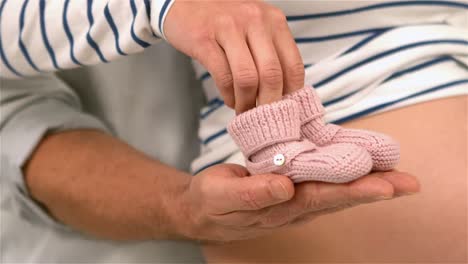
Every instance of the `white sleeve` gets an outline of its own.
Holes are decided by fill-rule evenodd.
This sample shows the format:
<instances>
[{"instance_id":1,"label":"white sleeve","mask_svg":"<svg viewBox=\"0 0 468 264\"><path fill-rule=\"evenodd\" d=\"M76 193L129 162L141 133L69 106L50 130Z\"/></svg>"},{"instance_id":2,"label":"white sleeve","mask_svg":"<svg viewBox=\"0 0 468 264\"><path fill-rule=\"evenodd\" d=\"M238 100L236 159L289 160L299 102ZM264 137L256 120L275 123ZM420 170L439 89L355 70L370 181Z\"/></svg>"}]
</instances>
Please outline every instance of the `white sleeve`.
<instances>
[{"instance_id":1,"label":"white sleeve","mask_svg":"<svg viewBox=\"0 0 468 264\"><path fill-rule=\"evenodd\" d=\"M44 0L0 0L0 77L9 78L19 78L48 72L111 61L123 56L136 53L164 38L163 26L165 18L174 0Z\"/></svg>"},{"instance_id":2,"label":"white sleeve","mask_svg":"<svg viewBox=\"0 0 468 264\"><path fill-rule=\"evenodd\" d=\"M52 74L44 74L39 76L16 80L0 78L0 92L1 96L0 105L0 188L0 200L7 210L30 222L39 221L57 226L63 227L48 214L47 210L32 198L25 182L22 169L35 149L46 134L79 129L91 129L98 130L108 133L112 133L104 122L82 110L80 99L68 85Z\"/></svg>"}]
</instances>

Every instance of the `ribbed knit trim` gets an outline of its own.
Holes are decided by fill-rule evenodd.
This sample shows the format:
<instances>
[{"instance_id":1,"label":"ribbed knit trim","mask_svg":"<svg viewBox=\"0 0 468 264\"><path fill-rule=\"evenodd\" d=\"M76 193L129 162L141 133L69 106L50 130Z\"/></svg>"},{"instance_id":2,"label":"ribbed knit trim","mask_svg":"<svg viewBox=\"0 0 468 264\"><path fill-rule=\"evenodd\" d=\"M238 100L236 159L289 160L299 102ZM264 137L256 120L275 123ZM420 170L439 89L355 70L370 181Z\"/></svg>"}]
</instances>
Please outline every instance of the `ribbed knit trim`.
<instances>
[{"instance_id":1,"label":"ribbed knit trim","mask_svg":"<svg viewBox=\"0 0 468 264\"><path fill-rule=\"evenodd\" d=\"M305 87L290 94L285 95L284 99L289 99L293 100L298 103L299 108L301 112L300 117L301 123L303 124L316 118L322 118L324 114L324 108L318 95L313 87L309 86L305 86Z\"/></svg>"},{"instance_id":2,"label":"ribbed knit trim","mask_svg":"<svg viewBox=\"0 0 468 264\"><path fill-rule=\"evenodd\" d=\"M286 99L274 103L257 107L239 115L228 125L228 131L245 156L248 157L259 150L277 143L298 140L300 139L300 128L299 109L296 101Z\"/></svg>"}]
</instances>

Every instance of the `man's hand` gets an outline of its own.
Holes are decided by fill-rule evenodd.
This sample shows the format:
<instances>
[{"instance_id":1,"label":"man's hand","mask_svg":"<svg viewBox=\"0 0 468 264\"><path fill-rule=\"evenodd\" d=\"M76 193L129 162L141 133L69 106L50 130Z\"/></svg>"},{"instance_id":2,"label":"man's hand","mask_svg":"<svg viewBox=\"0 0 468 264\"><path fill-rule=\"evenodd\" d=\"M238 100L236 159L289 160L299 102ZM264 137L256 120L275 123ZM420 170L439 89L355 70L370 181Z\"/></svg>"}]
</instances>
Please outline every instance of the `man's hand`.
<instances>
[{"instance_id":1,"label":"man's hand","mask_svg":"<svg viewBox=\"0 0 468 264\"><path fill-rule=\"evenodd\" d=\"M308 182L295 185L285 176L271 174L250 176L244 167L231 164L224 164L208 168L193 178L189 187L181 199L185 201L182 212L186 214L182 221L191 221L190 223L184 222L185 230L185 236L195 239L211 241L228 241L245 239L263 235L286 225L299 224L310 220L320 215L330 213L361 204L383 200L419 191L418 181L410 175L396 171L372 174L347 184L332 184L316 182Z\"/></svg>"},{"instance_id":2,"label":"man's hand","mask_svg":"<svg viewBox=\"0 0 468 264\"><path fill-rule=\"evenodd\" d=\"M167 16L165 23L165 34L169 42L176 48L191 57L199 61L212 75L226 104L240 113L255 107L258 95L258 104L265 104L281 99L282 95L301 88L304 84L304 70L301 56L290 31L285 17L281 10L261 1L188 1L176 0Z\"/></svg>"},{"instance_id":3,"label":"man's hand","mask_svg":"<svg viewBox=\"0 0 468 264\"><path fill-rule=\"evenodd\" d=\"M245 239L265 234L285 225L300 223L320 215L355 205L393 197L407 193L417 192L419 188L418 182L411 176L397 172L378 173L367 176L348 184L304 183L295 185L285 176L272 174L249 176L245 168L237 165L226 164L210 167L194 177L158 162L118 140L101 132L89 130L78 130L48 135L34 152L24 169L26 182L31 195L46 208L57 220L83 232L107 239L124 240L171 239L190 239L220 241L227 241Z\"/></svg>"}]
</instances>

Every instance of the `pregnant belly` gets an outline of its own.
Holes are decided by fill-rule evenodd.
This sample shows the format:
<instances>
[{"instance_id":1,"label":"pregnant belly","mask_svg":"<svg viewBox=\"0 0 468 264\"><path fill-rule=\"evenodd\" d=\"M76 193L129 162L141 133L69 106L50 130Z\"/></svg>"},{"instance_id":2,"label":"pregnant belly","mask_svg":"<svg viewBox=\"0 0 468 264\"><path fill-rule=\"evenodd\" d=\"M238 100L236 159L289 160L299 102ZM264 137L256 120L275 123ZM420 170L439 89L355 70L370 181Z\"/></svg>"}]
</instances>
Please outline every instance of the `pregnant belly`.
<instances>
[{"instance_id":1,"label":"pregnant belly","mask_svg":"<svg viewBox=\"0 0 468 264\"><path fill-rule=\"evenodd\" d=\"M384 262L388 263L419 262L423 263L434 262L465 262L467 257L467 196L468 160L467 151L468 95L431 101L360 119L343 124L347 127L369 129L389 134L400 141L402 159L398 168L419 177L423 191L416 195L362 206L319 218L303 226L281 230L269 236L252 240L221 245L212 245L204 246L204 252L208 263L222 263L226 262L245 263L273 262L278 263L307 262L362 262L367 263Z\"/></svg>"}]
</instances>

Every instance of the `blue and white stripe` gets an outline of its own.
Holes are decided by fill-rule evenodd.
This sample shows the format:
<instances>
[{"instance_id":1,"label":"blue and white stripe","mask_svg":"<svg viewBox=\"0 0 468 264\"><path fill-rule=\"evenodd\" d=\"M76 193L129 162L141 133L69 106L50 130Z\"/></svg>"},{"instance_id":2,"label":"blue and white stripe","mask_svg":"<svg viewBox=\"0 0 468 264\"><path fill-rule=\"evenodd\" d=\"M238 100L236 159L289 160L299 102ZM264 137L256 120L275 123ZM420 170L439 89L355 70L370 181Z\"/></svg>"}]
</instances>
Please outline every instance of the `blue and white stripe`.
<instances>
[{"instance_id":1,"label":"blue and white stripe","mask_svg":"<svg viewBox=\"0 0 468 264\"><path fill-rule=\"evenodd\" d=\"M20 48L23 55L31 66L33 68L37 71L40 72L40 70L33 61L29 54L29 53L26 47L22 38L23 38L24 23L26 11L26 8L29 2L29 0L26 1L25 0L21 10L20 17L20 27L18 44Z\"/></svg>"},{"instance_id":2,"label":"blue and white stripe","mask_svg":"<svg viewBox=\"0 0 468 264\"><path fill-rule=\"evenodd\" d=\"M468 3L459 1L316 1L272 2L286 13L290 27L306 65L306 84L314 85L326 108L326 120L335 123L343 123L363 116L382 112L412 104L449 96L464 95L468 94L468 66L460 62L459 57L468 60ZM195 173L209 166L224 162L243 162L238 149L232 147L233 142L226 130L226 126L235 115L234 111L224 105L212 78L199 63L193 62L198 77L202 82L208 100L212 102L201 110L199 135L203 153L192 163L192 171Z\"/></svg>"},{"instance_id":3,"label":"blue and white stripe","mask_svg":"<svg viewBox=\"0 0 468 264\"><path fill-rule=\"evenodd\" d=\"M326 119L331 122L340 123L364 116L415 103L450 96L468 94L468 18L468 3L464 1L411 1L395 0L384 1L271 1L285 12L290 27L305 63L306 83L314 85L327 110ZM57 1L35 0L0 0L0 76L17 78L56 70L111 61L117 58L141 51L164 37L164 21L174 0L69 0ZM209 73L199 63L194 62L195 71L202 82L209 104L201 111L199 135L202 149L202 155L192 163L192 170L196 171L217 163L229 161L240 153L225 129L234 114L223 102Z\"/></svg>"},{"instance_id":4,"label":"blue and white stripe","mask_svg":"<svg viewBox=\"0 0 468 264\"><path fill-rule=\"evenodd\" d=\"M68 8L71 0L65 0L63 13L62 16L62 23L70 45L70 52L69 56L73 63L74 63L78 66L82 66L82 63L77 60L75 55L74 48L74 39L73 35L70 30L70 28L68 22Z\"/></svg>"},{"instance_id":5,"label":"blue and white stripe","mask_svg":"<svg viewBox=\"0 0 468 264\"><path fill-rule=\"evenodd\" d=\"M111 61L117 58L138 52L157 42L163 35L163 26L164 20L172 4L172 0L155 1L145 0L70 0L58 1L36 0L2 0L0 6L0 76L7 78L17 78L46 72Z\"/></svg>"}]
</instances>

